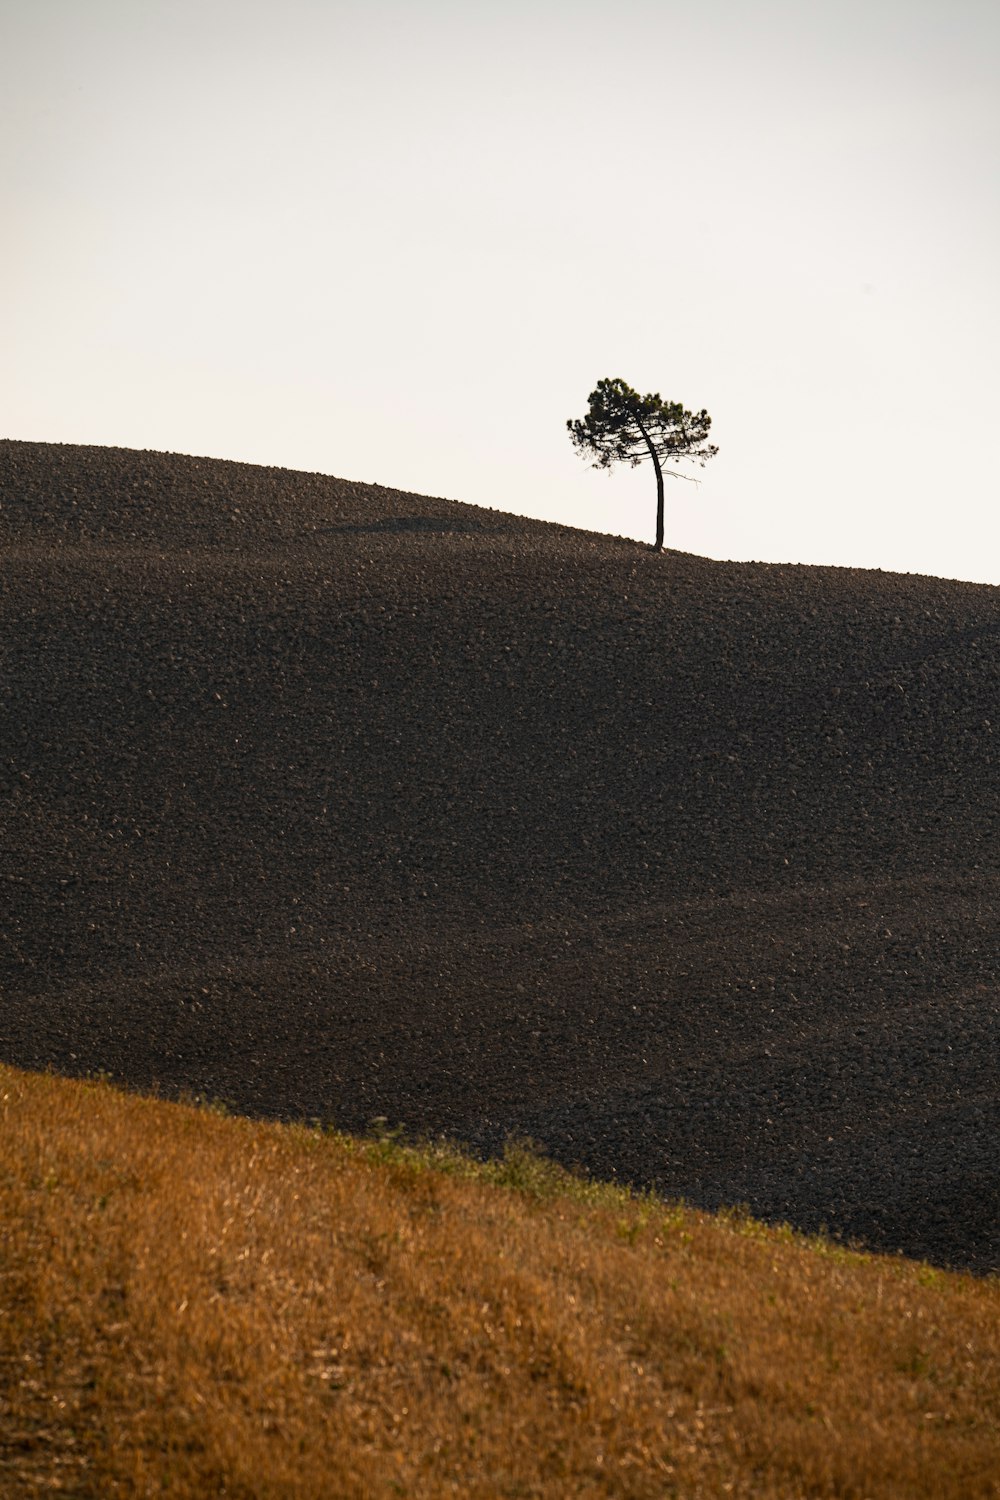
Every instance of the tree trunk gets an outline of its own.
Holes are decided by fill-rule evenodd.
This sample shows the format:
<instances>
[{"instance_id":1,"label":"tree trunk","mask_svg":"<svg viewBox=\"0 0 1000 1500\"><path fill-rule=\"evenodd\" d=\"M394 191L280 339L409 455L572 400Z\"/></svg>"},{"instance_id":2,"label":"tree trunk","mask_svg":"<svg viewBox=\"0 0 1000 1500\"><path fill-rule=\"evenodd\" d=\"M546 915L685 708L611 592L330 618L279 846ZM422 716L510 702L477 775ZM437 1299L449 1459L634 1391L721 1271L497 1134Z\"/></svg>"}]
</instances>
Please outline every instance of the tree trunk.
<instances>
[{"instance_id":1,"label":"tree trunk","mask_svg":"<svg viewBox=\"0 0 1000 1500\"><path fill-rule=\"evenodd\" d=\"M654 545L654 550L662 550L664 538L664 484L662 471L656 453L651 447L651 452L656 476L657 488L657 502L656 539Z\"/></svg>"},{"instance_id":2,"label":"tree trunk","mask_svg":"<svg viewBox=\"0 0 1000 1500\"><path fill-rule=\"evenodd\" d=\"M664 489L663 476L656 449L639 417L635 416L636 425L647 447L654 466L657 484L657 509L655 550L662 550L664 535Z\"/></svg>"}]
</instances>

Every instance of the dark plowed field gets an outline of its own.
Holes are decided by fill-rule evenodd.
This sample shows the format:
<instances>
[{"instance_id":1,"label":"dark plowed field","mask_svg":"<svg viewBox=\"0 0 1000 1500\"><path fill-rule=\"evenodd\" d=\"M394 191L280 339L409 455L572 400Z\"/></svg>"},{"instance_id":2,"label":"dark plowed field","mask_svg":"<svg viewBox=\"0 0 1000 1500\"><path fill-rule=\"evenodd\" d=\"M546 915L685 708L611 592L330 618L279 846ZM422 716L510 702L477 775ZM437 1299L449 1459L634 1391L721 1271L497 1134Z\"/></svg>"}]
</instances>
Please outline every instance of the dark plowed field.
<instances>
[{"instance_id":1,"label":"dark plowed field","mask_svg":"<svg viewBox=\"0 0 1000 1500\"><path fill-rule=\"evenodd\" d=\"M718 563L461 505L318 476L148 452L0 442L0 1055L11 1062L221 1097L244 1111L366 1127L375 1116L494 1150L509 1132L529 1133L557 1157L706 1205L746 1201L756 1212L975 1270L1000 1268L1000 942L1000 590L854 570Z\"/></svg>"}]
</instances>

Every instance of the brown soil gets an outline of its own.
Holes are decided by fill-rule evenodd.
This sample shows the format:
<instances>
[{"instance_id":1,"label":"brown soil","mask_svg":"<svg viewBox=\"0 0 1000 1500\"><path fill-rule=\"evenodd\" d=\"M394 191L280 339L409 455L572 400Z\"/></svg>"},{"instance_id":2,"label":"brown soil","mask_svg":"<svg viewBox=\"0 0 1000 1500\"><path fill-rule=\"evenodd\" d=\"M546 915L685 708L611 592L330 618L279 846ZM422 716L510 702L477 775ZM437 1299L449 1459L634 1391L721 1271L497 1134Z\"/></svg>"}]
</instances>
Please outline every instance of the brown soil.
<instances>
[{"instance_id":1,"label":"brown soil","mask_svg":"<svg viewBox=\"0 0 1000 1500\"><path fill-rule=\"evenodd\" d=\"M3 442L0 465L0 1056L17 1064L223 1098L244 1112L364 1128L376 1116L493 1151L510 1132L528 1133L558 1158L707 1206L746 1201L755 1213L978 1271L1000 1268L997 922L1000 861L1000 594L984 586L855 570L719 563L439 500L319 476L154 453Z\"/></svg>"}]
</instances>

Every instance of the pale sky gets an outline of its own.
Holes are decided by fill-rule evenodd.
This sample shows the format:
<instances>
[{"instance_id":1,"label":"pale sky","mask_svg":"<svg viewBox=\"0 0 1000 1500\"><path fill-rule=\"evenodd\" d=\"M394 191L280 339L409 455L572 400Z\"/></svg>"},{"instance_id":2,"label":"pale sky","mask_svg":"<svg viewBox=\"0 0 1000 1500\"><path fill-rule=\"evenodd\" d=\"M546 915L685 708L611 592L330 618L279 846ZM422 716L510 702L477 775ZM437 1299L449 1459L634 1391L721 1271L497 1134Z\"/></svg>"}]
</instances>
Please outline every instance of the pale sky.
<instances>
[{"instance_id":1,"label":"pale sky","mask_svg":"<svg viewBox=\"0 0 1000 1500\"><path fill-rule=\"evenodd\" d=\"M3 195L0 437L168 450L318 471L652 540L656 492L649 466L597 474L573 452L564 425L605 375L711 413L719 455L692 484L668 480L666 545L713 557L880 567L1000 583L1000 9L995 0L426 0L0 0L0 185Z\"/></svg>"}]
</instances>

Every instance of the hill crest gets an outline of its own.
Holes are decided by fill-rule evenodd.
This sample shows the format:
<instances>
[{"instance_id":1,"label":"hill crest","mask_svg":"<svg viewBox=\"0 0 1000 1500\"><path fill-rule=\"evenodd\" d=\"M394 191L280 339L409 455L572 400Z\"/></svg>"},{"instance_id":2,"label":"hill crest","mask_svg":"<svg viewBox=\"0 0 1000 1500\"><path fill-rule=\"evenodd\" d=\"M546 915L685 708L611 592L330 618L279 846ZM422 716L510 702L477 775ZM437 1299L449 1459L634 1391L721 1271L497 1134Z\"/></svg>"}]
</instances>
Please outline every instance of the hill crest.
<instances>
[{"instance_id":1,"label":"hill crest","mask_svg":"<svg viewBox=\"0 0 1000 1500\"><path fill-rule=\"evenodd\" d=\"M878 1245L983 1268L1000 1260L994 1061L998 1029L997 589L859 570L716 562L375 486L194 458L10 442L0 444L0 709L4 724L0 820L2 1055L21 1066L108 1070L131 1082L224 1097L245 1111L363 1126L375 1115L494 1149L508 1130L530 1133L557 1156L711 1206L732 1200L811 1229L824 1222Z\"/></svg>"}]
</instances>

